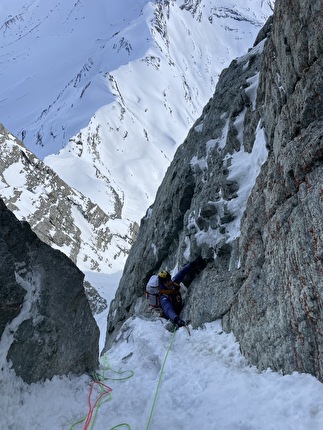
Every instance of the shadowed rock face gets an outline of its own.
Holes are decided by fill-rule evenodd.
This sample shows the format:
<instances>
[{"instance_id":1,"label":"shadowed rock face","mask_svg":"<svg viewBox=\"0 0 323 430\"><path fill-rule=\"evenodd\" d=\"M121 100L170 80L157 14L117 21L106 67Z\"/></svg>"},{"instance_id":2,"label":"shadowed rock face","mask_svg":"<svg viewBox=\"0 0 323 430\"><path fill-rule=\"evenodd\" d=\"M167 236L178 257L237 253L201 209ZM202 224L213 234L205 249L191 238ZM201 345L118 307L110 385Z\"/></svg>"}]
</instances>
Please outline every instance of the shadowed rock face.
<instances>
[{"instance_id":1,"label":"shadowed rock face","mask_svg":"<svg viewBox=\"0 0 323 430\"><path fill-rule=\"evenodd\" d=\"M3 334L0 347L7 350L7 359L11 361L16 374L29 383L59 375L71 373L79 374L95 369L98 364L98 347L99 331L93 318L84 292L83 283L84 276L69 258L59 251L54 250L44 243L32 232L28 223L18 221L0 199L0 286L1 310L0 329Z\"/></svg>"},{"instance_id":2,"label":"shadowed rock face","mask_svg":"<svg viewBox=\"0 0 323 430\"><path fill-rule=\"evenodd\" d=\"M246 357L261 369L269 367L288 373L295 370L308 372L323 380L323 276L323 225L322 220L323 198L323 41L322 1L306 2L300 0L276 1L275 12L259 35L254 48L243 57L234 61L221 75L214 95L178 150L157 193L155 202L142 221L138 237L129 255L116 297L110 307L106 348L115 340L123 321L135 314L144 315L146 311L143 293L147 278L161 267L176 271L184 263L200 254L209 260L208 267L191 283L182 316L191 320L193 327L222 317L224 330L233 330ZM260 128L264 134L269 157L260 160L257 178L243 200L240 180L232 176L231 168L235 162L237 154L254 156L259 147ZM233 225L240 225L240 237L232 237ZM253 97L253 83L258 81L257 97ZM246 183L254 172L247 170ZM245 214L240 220L238 208Z\"/></svg>"},{"instance_id":3,"label":"shadowed rock face","mask_svg":"<svg viewBox=\"0 0 323 430\"><path fill-rule=\"evenodd\" d=\"M227 317L225 327L234 331L240 342L242 350L252 363L256 364L262 369L269 367L286 372L299 371L311 373L323 381L323 315L322 311L323 295L322 261L323 255L323 227L322 223L323 195L323 86L322 61L323 47L322 38L323 24L322 20L323 2L277 1L272 34L268 42L263 60L258 98L258 105L262 104L262 116L268 138L270 154L250 197L244 219L240 247L243 282Z\"/></svg>"}]
</instances>

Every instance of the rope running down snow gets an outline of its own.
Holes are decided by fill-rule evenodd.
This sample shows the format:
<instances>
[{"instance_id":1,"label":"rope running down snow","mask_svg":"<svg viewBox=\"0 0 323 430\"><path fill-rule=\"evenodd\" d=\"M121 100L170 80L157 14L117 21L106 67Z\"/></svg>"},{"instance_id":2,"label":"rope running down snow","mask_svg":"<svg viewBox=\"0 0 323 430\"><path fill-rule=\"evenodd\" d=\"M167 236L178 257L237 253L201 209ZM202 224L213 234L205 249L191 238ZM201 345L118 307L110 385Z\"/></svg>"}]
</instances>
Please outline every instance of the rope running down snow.
<instances>
[{"instance_id":1,"label":"rope running down snow","mask_svg":"<svg viewBox=\"0 0 323 430\"><path fill-rule=\"evenodd\" d=\"M119 377L128 372L117 372L111 369L109 363L103 370L103 374L95 373L94 375L94 379L91 385L88 399L89 411L87 415L70 426L70 430L74 430L74 427L85 421L83 430L93 430L97 414L100 407L104 402L109 401L112 397L111 392L113 390L101 381L109 380L121 381L126 380L132 377L134 373L133 371L129 371L126 377ZM146 429L147 430L149 429L152 419L157 400L158 395L167 359L175 339L176 329L174 328L169 345L164 358L159 376L158 382L151 409ZM93 406L91 400L92 393L95 385L99 386L101 391ZM115 430L122 427L131 430L130 424L125 423L121 423L109 430ZM109 371L120 376L117 378L105 377L105 371ZM105 364L106 362L106 356L104 356ZM105 395L109 398L104 399Z\"/></svg>"},{"instance_id":2,"label":"rope running down snow","mask_svg":"<svg viewBox=\"0 0 323 430\"><path fill-rule=\"evenodd\" d=\"M109 401L112 397L111 393L113 389L102 382L107 380L120 381L124 381L132 377L134 373L133 371L124 371L118 372L113 370L107 362L106 356L104 356L104 361L105 365L103 369L103 374L95 373L93 376L93 381L90 388L88 399L89 410L87 415L76 422L70 426L70 430L73 430L76 425L80 424L85 421L84 425L83 430L93 429L100 406L105 402ZM91 399L93 390L96 385L100 387L100 393L93 405ZM126 428L129 430L132 428L126 423L121 423L114 427L109 430L114 430L120 428ZM115 378L108 377L104 376L107 371L119 376ZM105 396L109 396L108 397L104 399Z\"/></svg>"},{"instance_id":3,"label":"rope running down snow","mask_svg":"<svg viewBox=\"0 0 323 430\"><path fill-rule=\"evenodd\" d=\"M157 396L159 392L160 387L163 374L165 365L168 357L168 355L174 342L174 340L176 332L176 328L174 328L170 343L164 358L162 366L160 373L158 382L154 398L150 414L149 419L146 428L146 430L150 429L149 428L151 423L154 410L157 400Z\"/></svg>"}]
</instances>

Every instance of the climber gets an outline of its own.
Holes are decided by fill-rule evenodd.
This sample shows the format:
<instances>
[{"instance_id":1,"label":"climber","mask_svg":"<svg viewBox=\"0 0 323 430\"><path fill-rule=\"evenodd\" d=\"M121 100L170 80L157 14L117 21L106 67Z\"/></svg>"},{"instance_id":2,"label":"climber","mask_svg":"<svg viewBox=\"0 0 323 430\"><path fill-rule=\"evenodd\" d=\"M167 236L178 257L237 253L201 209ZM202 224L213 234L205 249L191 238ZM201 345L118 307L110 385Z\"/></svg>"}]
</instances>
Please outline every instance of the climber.
<instances>
[{"instance_id":1,"label":"climber","mask_svg":"<svg viewBox=\"0 0 323 430\"><path fill-rule=\"evenodd\" d=\"M179 317L183 307L182 299L180 291L180 284L183 280L186 285L190 283L195 275L206 266L206 261L199 257L192 262L187 264L172 278L170 274L165 270L160 271L157 275L153 275L148 282L146 288L147 297L151 307L157 308L160 306L162 310L162 317L171 321L175 326L179 327L186 326L186 322Z\"/></svg>"}]
</instances>

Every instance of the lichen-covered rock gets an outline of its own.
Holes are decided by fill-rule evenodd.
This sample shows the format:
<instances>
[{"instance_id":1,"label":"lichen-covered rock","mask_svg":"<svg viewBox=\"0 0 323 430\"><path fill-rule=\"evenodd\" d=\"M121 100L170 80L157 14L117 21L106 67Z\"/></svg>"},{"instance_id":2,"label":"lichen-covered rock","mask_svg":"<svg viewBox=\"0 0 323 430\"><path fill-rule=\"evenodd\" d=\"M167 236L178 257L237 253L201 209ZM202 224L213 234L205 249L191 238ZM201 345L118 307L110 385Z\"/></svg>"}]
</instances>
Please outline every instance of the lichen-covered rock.
<instances>
[{"instance_id":1,"label":"lichen-covered rock","mask_svg":"<svg viewBox=\"0 0 323 430\"><path fill-rule=\"evenodd\" d=\"M99 331L91 312L83 287L84 275L67 256L44 243L32 231L28 223L18 221L0 199L0 286L1 308L1 330L3 334L1 345L2 351L6 350L6 357L15 371L24 381L31 383L57 375L72 373L79 374L96 369L98 365Z\"/></svg>"}]
</instances>

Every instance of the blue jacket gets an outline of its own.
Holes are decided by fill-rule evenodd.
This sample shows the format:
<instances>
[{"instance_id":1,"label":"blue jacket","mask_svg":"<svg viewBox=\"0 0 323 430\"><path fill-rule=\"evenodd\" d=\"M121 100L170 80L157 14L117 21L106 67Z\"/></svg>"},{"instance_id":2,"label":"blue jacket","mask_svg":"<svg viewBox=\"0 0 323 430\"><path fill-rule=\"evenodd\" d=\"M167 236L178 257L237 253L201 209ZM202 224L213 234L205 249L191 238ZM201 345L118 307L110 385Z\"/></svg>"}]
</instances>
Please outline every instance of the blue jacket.
<instances>
[{"instance_id":1,"label":"blue jacket","mask_svg":"<svg viewBox=\"0 0 323 430\"><path fill-rule=\"evenodd\" d=\"M182 309L182 305L181 296L179 292L173 295L160 294L160 304L163 311L163 318L169 319L173 322L175 317L178 316ZM192 263L189 263L183 267L172 279L173 283L179 284L184 278L188 274L192 267ZM161 290L166 288L161 284L158 285ZM174 307L176 308L177 312L175 311Z\"/></svg>"}]
</instances>

